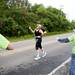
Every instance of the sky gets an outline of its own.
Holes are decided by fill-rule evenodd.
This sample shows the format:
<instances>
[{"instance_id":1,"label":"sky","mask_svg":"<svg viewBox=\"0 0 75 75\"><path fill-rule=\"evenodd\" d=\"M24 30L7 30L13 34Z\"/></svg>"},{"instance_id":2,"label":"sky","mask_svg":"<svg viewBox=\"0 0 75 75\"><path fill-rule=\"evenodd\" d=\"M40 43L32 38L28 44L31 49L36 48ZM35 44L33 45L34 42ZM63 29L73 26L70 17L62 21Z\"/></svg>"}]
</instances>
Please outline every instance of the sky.
<instances>
[{"instance_id":1,"label":"sky","mask_svg":"<svg viewBox=\"0 0 75 75\"><path fill-rule=\"evenodd\" d=\"M66 15L66 17L70 20L75 20L75 0L29 0L29 1L33 6L36 2L38 4L42 4L46 7L50 6L54 7L58 9L62 9L62 10Z\"/></svg>"}]
</instances>

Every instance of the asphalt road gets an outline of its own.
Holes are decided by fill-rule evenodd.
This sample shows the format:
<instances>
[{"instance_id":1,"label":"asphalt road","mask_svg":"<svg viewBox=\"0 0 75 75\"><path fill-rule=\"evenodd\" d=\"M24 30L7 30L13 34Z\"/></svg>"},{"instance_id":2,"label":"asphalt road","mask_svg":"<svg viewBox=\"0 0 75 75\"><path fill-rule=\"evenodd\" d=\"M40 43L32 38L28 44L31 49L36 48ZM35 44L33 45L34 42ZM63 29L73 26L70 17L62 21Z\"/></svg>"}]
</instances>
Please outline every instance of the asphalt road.
<instances>
[{"instance_id":1,"label":"asphalt road","mask_svg":"<svg viewBox=\"0 0 75 75\"><path fill-rule=\"evenodd\" d=\"M59 37L61 36L65 36L65 35L67 36L71 34L67 34L63 35L59 35L49 37L48 35L48 37L44 37L43 39L43 43L42 43L43 45L43 49L47 52L47 56L43 58L42 58L39 60L35 61L34 58L36 54L36 52L34 48L35 40L33 40L35 39L22 41L15 43L14 42L15 52L11 51L3 51L2 53L6 52L5 53L5 55L0 55L0 75L46 75L52 71L52 70L58 66L63 62L69 58L71 54L71 45L69 44L62 44L58 42L57 42L56 38L59 36ZM41 54L42 56L42 53Z\"/></svg>"}]
</instances>

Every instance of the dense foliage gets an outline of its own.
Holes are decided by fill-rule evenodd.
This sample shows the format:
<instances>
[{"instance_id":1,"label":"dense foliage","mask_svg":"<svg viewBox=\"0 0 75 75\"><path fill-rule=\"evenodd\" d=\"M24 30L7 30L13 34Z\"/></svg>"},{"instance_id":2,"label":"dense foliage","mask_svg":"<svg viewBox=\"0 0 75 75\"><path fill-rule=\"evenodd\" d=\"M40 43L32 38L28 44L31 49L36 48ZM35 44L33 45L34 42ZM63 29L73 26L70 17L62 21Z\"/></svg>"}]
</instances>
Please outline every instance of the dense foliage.
<instances>
[{"instance_id":1,"label":"dense foliage","mask_svg":"<svg viewBox=\"0 0 75 75\"><path fill-rule=\"evenodd\" d=\"M62 31L66 31L74 28L75 26L75 21L72 21L72 23L66 19L66 17L63 11L57 9L52 7L51 6L46 8L42 5L40 4L41 5L34 4L36 5L32 6L31 5L28 1L28 0L25 1L25 3L23 2L17 2L17 0L0 0L0 33L4 34L2 35L11 36L19 36L29 34L31 33L28 27L30 26L34 29L35 28L37 23L41 23L43 26L44 24L44 26L48 32Z\"/></svg>"}]
</instances>

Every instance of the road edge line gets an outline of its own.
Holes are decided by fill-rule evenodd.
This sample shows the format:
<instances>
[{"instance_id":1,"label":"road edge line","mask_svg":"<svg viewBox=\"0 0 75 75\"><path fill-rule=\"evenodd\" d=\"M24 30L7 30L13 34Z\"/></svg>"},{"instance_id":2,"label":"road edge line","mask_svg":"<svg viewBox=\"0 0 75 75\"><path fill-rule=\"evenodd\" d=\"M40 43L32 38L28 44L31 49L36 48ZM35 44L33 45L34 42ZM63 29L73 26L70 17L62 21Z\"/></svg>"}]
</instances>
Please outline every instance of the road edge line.
<instances>
[{"instance_id":1,"label":"road edge line","mask_svg":"<svg viewBox=\"0 0 75 75\"><path fill-rule=\"evenodd\" d=\"M62 67L66 64L70 62L71 61L71 57L68 58L68 59L56 68L53 70L52 69L52 73L51 71L48 75L53 75Z\"/></svg>"}]
</instances>

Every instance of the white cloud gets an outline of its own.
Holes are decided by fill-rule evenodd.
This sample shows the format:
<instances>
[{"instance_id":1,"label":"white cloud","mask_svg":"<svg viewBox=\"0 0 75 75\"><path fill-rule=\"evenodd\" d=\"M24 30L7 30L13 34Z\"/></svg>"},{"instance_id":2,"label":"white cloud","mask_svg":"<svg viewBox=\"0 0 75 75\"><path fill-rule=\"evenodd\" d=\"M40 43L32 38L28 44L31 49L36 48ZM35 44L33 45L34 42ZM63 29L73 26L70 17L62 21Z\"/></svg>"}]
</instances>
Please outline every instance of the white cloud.
<instances>
[{"instance_id":1,"label":"white cloud","mask_svg":"<svg viewBox=\"0 0 75 75\"><path fill-rule=\"evenodd\" d=\"M33 6L35 3L39 4L43 4L46 8L48 6L52 6L59 9L59 8L63 8L62 9L66 14L68 18L68 19L72 20L75 19L75 0L29 0L29 1Z\"/></svg>"}]
</instances>

